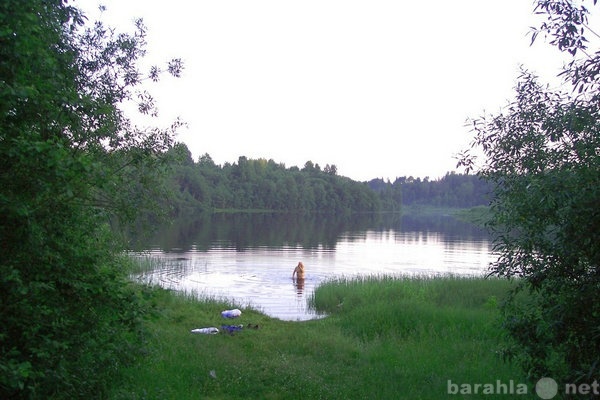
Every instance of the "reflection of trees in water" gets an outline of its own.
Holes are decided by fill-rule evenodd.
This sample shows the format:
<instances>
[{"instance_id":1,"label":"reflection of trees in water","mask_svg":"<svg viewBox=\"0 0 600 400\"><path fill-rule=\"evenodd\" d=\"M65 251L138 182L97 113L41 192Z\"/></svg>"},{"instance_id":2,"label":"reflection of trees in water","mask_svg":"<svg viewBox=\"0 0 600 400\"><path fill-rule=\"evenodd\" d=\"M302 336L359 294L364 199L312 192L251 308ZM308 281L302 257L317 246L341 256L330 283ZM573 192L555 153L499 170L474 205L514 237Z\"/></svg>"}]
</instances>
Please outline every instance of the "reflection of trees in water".
<instances>
[{"instance_id":1,"label":"reflection of trees in water","mask_svg":"<svg viewBox=\"0 0 600 400\"><path fill-rule=\"evenodd\" d=\"M446 215L424 216L409 216L402 216L401 223L397 230L404 232L415 231L438 232L445 236L458 236L464 239L489 239L489 234L483 229L470 223L459 220L451 216Z\"/></svg>"},{"instance_id":2,"label":"reflection of trees in water","mask_svg":"<svg viewBox=\"0 0 600 400\"><path fill-rule=\"evenodd\" d=\"M438 216L415 217L381 213L375 214L333 215L325 214L251 213L223 213L219 214L202 214L172 221L169 225L157 228L154 236L149 240L134 240L136 250L151 247L158 247L164 251L175 252L185 252L193 248L205 251L216 244L241 250L258 247L301 247L307 249L334 249L341 235L347 233L357 233L369 230L374 231L392 230L402 232L418 231L423 232L439 232L445 235L456 235L465 238L487 238L486 234L481 229L450 217Z\"/></svg>"}]
</instances>

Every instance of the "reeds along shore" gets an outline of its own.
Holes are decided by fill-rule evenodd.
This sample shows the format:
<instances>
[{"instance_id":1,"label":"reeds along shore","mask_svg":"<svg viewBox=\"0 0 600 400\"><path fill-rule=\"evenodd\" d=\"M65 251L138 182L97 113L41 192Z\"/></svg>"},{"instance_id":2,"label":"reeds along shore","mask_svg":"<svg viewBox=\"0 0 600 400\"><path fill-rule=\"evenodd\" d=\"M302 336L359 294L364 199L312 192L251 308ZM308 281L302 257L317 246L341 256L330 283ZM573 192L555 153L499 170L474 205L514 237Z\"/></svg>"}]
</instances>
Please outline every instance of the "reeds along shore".
<instances>
[{"instance_id":1,"label":"reeds along shore","mask_svg":"<svg viewBox=\"0 0 600 400\"><path fill-rule=\"evenodd\" d=\"M124 370L122 382L115 386L110 398L119 399L159 398L180 399L213 398L243 399L252 398L287 399L316 399L413 398L444 399L448 397L448 383L473 384L501 381L526 382L520 370L500 360L497 352L502 346L502 332L498 325L498 305L511 287L511 282L497 279L447 277L419 277L400 279L384 276L331 280L318 287L309 303L311 307L328 314L327 318L303 322L282 321L270 318L255 310L245 308L235 324L259 324L261 329L243 329L235 334L191 335L189 329L222 322L216 315L232 305L214 299L198 300L192 297L158 289L152 289L151 300L155 305L155 311L147 322L147 352L136 365Z\"/></svg>"}]
</instances>

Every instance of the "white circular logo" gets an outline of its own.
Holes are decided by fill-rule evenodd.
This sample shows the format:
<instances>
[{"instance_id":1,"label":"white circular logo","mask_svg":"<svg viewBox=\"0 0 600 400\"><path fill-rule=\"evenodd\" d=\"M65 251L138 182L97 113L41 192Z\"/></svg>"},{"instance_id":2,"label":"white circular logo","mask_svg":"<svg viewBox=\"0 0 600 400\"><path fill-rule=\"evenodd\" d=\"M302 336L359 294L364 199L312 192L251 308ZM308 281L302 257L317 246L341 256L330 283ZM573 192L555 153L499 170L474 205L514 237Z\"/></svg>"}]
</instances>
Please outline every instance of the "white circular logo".
<instances>
[{"instance_id":1,"label":"white circular logo","mask_svg":"<svg viewBox=\"0 0 600 400\"><path fill-rule=\"evenodd\" d=\"M543 377L536 383L535 388L536 394L542 399L551 399L557 395L558 391L558 384L553 378Z\"/></svg>"}]
</instances>

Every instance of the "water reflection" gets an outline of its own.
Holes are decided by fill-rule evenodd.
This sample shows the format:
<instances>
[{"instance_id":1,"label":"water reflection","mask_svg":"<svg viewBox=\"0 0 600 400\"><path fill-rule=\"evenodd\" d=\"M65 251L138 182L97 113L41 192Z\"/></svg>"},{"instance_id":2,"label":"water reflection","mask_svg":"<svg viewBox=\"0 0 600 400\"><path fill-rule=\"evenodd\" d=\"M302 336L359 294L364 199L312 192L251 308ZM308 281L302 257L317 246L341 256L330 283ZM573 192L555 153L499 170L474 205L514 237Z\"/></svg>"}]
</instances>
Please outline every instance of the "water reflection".
<instances>
[{"instance_id":1,"label":"water reflection","mask_svg":"<svg viewBox=\"0 0 600 400\"><path fill-rule=\"evenodd\" d=\"M318 317L307 305L307 301L320 282L334 277L379 274L434 274L438 273L481 274L492 259L489 239L485 232L473 226L448 217L411 218L394 215L362 215L351 218L325 215L277 214L218 214L180 220L159 229L151 236L143 240L138 237L132 246L140 258L156 260L155 264L135 277L141 281L158 284L167 288L206 295L231 298L241 305L251 305L274 317L290 320L302 320ZM292 279L292 272L300 260L306 265L306 279Z\"/></svg>"},{"instance_id":2,"label":"water reflection","mask_svg":"<svg viewBox=\"0 0 600 400\"><path fill-rule=\"evenodd\" d=\"M306 278L293 278L293 282L296 289L296 293L297 293L299 297L302 297L304 291L305 279Z\"/></svg>"},{"instance_id":3,"label":"water reflection","mask_svg":"<svg viewBox=\"0 0 600 400\"><path fill-rule=\"evenodd\" d=\"M264 246L276 248L284 246L297 246L306 249L335 249L338 242L343 235L350 234L348 240L359 240L368 232L380 232L385 235L392 235L396 232L409 232L422 238L437 235L443 239L457 237L463 240L475 240L488 239L488 235L480 228L448 216L428 216L424 217L402 216L396 213L359 214L351 215L267 213L221 213L217 214L200 214L183 217L158 227L153 231L142 229L130 235L130 247L135 250L144 250L150 247L167 252L184 253L191 250L207 250L215 245L231 248L239 251Z\"/></svg>"}]
</instances>

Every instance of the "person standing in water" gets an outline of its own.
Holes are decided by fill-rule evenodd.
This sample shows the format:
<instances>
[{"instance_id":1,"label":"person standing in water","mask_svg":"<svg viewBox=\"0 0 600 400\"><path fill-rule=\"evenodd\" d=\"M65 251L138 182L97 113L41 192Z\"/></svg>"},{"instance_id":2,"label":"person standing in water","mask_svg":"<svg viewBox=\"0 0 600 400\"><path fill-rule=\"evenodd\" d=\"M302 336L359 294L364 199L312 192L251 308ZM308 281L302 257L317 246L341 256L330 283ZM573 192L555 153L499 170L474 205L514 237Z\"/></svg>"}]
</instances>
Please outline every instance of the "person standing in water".
<instances>
[{"instance_id":1,"label":"person standing in water","mask_svg":"<svg viewBox=\"0 0 600 400\"><path fill-rule=\"evenodd\" d=\"M305 279L304 266L302 262L299 262L297 266L295 268L292 274L292 279L296 288L296 289L298 296L302 296L304 289L304 283Z\"/></svg>"},{"instance_id":2,"label":"person standing in water","mask_svg":"<svg viewBox=\"0 0 600 400\"><path fill-rule=\"evenodd\" d=\"M295 268L292 275L292 279L296 278L299 280L304 280L305 276L305 272L303 263L301 262L299 262L297 266Z\"/></svg>"}]
</instances>

